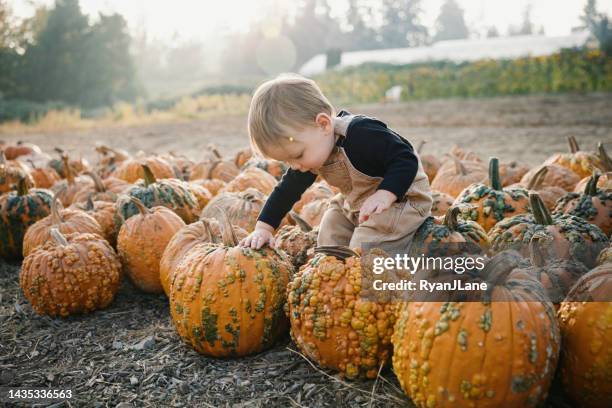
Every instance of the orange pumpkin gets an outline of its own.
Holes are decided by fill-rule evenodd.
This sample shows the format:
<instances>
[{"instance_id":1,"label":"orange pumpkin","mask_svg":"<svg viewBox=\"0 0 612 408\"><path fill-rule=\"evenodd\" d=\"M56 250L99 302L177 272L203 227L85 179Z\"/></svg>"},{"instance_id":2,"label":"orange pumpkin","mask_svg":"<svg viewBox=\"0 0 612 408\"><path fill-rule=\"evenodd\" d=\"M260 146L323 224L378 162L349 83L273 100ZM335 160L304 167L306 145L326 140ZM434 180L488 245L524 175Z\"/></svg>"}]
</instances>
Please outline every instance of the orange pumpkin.
<instances>
[{"instance_id":1,"label":"orange pumpkin","mask_svg":"<svg viewBox=\"0 0 612 408\"><path fill-rule=\"evenodd\" d=\"M80 202L74 203L70 208L83 211L90 215L97 221L101 228L104 238L110 243L112 247L116 247L116 241L119 230L119 226L116 224L115 215L117 207L116 203L107 201L93 201L91 195L84 203Z\"/></svg>"},{"instance_id":2,"label":"orange pumpkin","mask_svg":"<svg viewBox=\"0 0 612 408\"><path fill-rule=\"evenodd\" d=\"M248 162L251 158L253 154L251 149L250 148L246 148L241 150L240 150L235 154L234 159L234 163L238 168L242 168L243 165Z\"/></svg>"},{"instance_id":3,"label":"orange pumpkin","mask_svg":"<svg viewBox=\"0 0 612 408\"><path fill-rule=\"evenodd\" d=\"M608 172L603 174L602 174L597 183L597 188L606 191L612 191L612 172ZM573 191L577 193L581 193L583 192L591 177L591 176L583 178L575 187Z\"/></svg>"},{"instance_id":4,"label":"orange pumpkin","mask_svg":"<svg viewBox=\"0 0 612 408\"><path fill-rule=\"evenodd\" d=\"M31 225L27 230L24 236L23 243L23 256L26 257L38 247L41 246L50 239L50 232L51 228L56 228L63 234L68 234L73 232L95 234L104 237L101 227L95 219L83 211L75 209L60 209L61 204L56 193L53 197L51 207L51 214Z\"/></svg>"},{"instance_id":5,"label":"orange pumpkin","mask_svg":"<svg viewBox=\"0 0 612 408\"><path fill-rule=\"evenodd\" d=\"M517 408L534 407L544 402L555 371L560 347L560 335L552 304L546 300L543 288L535 278L517 268L523 259L515 253L504 253L492 258L482 269L474 268L469 273L453 274L452 279L464 281L464 285L486 282L489 288L484 296L470 301L461 301L467 291L437 291L436 301L411 301L401 303L393 336L393 368L402 388L418 408L436 407L441 408L471 407L490 408ZM415 280L425 279L433 284L443 282L432 272L417 273Z\"/></svg>"},{"instance_id":6,"label":"orange pumpkin","mask_svg":"<svg viewBox=\"0 0 612 408\"><path fill-rule=\"evenodd\" d=\"M453 197L457 197L463 189L472 184L482 182L487 176L486 172L478 162L463 162L453 156L452 158L454 165L443 165L438 171L431 184L432 189L448 194Z\"/></svg>"},{"instance_id":7,"label":"orange pumpkin","mask_svg":"<svg viewBox=\"0 0 612 408\"><path fill-rule=\"evenodd\" d=\"M568 139L570 149L570 153L556 154L546 160L544 164L557 164L571 170L581 178L589 176L595 171L612 171L612 167L608 168L608 166L612 166L611 162L601 143L599 145L599 153L580 151L578 144L574 136L570 136Z\"/></svg>"},{"instance_id":8,"label":"orange pumpkin","mask_svg":"<svg viewBox=\"0 0 612 408\"><path fill-rule=\"evenodd\" d=\"M170 293L170 285L175 270L184 257L200 244L217 243L222 234L222 230L217 220L212 219L202 218L200 220L185 226L175 234L169 242L165 249L160 262L160 278L163 289L168 297ZM233 225L234 233L239 241L248 235L246 231L239 227Z\"/></svg>"},{"instance_id":9,"label":"orange pumpkin","mask_svg":"<svg viewBox=\"0 0 612 408\"><path fill-rule=\"evenodd\" d=\"M454 204L466 204L474 206L469 214L472 221L479 223L485 231L489 231L496 223L507 217L527 212L529 202L528 193L525 189L513 188L503 189L499 174L499 163L497 158L491 158L489 166L489 184L478 183L470 185L463 190L457 197Z\"/></svg>"},{"instance_id":10,"label":"orange pumpkin","mask_svg":"<svg viewBox=\"0 0 612 408\"><path fill-rule=\"evenodd\" d=\"M612 406L612 378L610 374L612 363L612 303L609 298L612 291L612 264L608 263L596 268L581 278L572 289L561 306L558 314L563 344L560 367L560 375L565 391L578 406L585 408L607 408Z\"/></svg>"},{"instance_id":11,"label":"orange pumpkin","mask_svg":"<svg viewBox=\"0 0 612 408\"><path fill-rule=\"evenodd\" d=\"M322 367L336 370L348 378L366 377L375 378L381 365L387 361L392 353L390 341L395 321L396 303L365 299L361 294L363 278L366 274L362 269L361 259L358 254L347 248L320 247L315 249L316 255L302 267L288 287L288 307L291 326L291 335L295 343L306 356Z\"/></svg>"},{"instance_id":12,"label":"orange pumpkin","mask_svg":"<svg viewBox=\"0 0 612 408\"><path fill-rule=\"evenodd\" d=\"M121 266L117 255L107 242L98 235L83 233L73 233L64 235L56 228L51 228L50 239L25 258L19 278L24 295L38 314L64 317L79 313L86 313L107 307L112 301L119 287Z\"/></svg>"},{"instance_id":13,"label":"orange pumpkin","mask_svg":"<svg viewBox=\"0 0 612 408\"><path fill-rule=\"evenodd\" d=\"M542 167L546 167L547 170L543 179L539 184L540 188L553 186L562 188L567 191L572 191L577 183L580 181L580 177L570 169L556 164L546 164L534 168L527 172L521 179L520 183L525 186L530 185Z\"/></svg>"},{"instance_id":14,"label":"orange pumpkin","mask_svg":"<svg viewBox=\"0 0 612 408\"><path fill-rule=\"evenodd\" d=\"M297 213L300 213L304 206L309 203L318 200L331 199L335 194L328 184L324 181L313 183L302 195L299 201L298 201L293 205L292 210Z\"/></svg>"},{"instance_id":15,"label":"orange pumpkin","mask_svg":"<svg viewBox=\"0 0 612 408\"><path fill-rule=\"evenodd\" d=\"M187 186L197 200L199 209L202 209L209 203L213 196L210 191L201 185L193 182L187 182Z\"/></svg>"},{"instance_id":16,"label":"orange pumpkin","mask_svg":"<svg viewBox=\"0 0 612 408\"><path fill-rule=\"evenodd\" d=\"M258 168L268 173L273 176L276 180L280 180L285 173L288 169L288 167L285 163L275 160L270 159L266 159L259 157L251 157L241 168L242 172L243 171L250 168Z\"/></svg>"},{"instance_id":17,"label":"orange pumpkin","mask_svg":"<svg viewBox=\"0 0 612 408\"><path fill-rule=\"evenodd\" d=\"M432 182L436 175L441 165L441 161L435 156L431 154L423 154L422 151L424 145L425 145L426 141L421 141L417 148L417 152L421 161L424 170L428 177L430 183Z\"/></svg>"},{"instance_id":18,"label":"orange pumpkin","mask_svg":"<svg viewBox=\"0 0 612 408\"><path fill-rule=\"evenodd\" d=\"M552 166L541 166L539 169L529 181L529 183L526 187L528 191L533 191L538 193L546 208L552 211L555 208L557 200L566 194L566 190L560 187L551 185L545 186L544 182L548 169Z\"/></svg>"},{"instance_id":19,"label":"orange pumpkin","mask_svg":"<svg viewBox=\"0 0 612 408\"><path fill-rule=\"evenodd\" d=\"M158 206L148 209L141 201L134 197L130 197L130 201L137 207L139 214L132 216L122 225L117 238L117 248L124 270L136 287L143 291L150 293L162 293L163 289L160 278L160 263L162 255L168 243L177 232L186 225L180 217L166 207Z\"/></svg>"},{"instance_id":20,"label":"orange pumpkin","mask_svg":"<svg viewBox=\"0 0 612 408\"><path fill-rule=\"evenodd\" d=\"M320 226L319 225L325 212L328 208L330 203L330 199L316 199L304 205L301 210L298 214L303 219L310 225L314 227Z\"/></svg>"},{"instance_id":21,"label":"orange pumpkin","mask_svg":"<svg viewBox=\"0 0 612 408\"><path fill-rule=\"evenodd\" d=\"M248 188L253 188L267 195L270 195L277 183L276 179L270 174L265 171L255 167L251 167L244 170L226 185L223 191L230 192L238 192L246 190Z\"/></svg>"},{"instance_id":22,"label":"orange pumpkin","mask_svg":"<svg viewBox=\"0 0 612 408\"><path fill-rule=\"evenodd\" d=\"M288 325L283 309L286 303L286 289L292 270L291 265L281 252L265 247L258 250L239 247L228 219L223 217L223 244L203 244L196 247L181 261L174 273L170 288L170 310L173 323L182 340L201 354L216 357L238 357L260 352L272 346L278 338L285 333Z\"/></svg>"},{"instance_id":23,"label":"orange pumpkin","mask_svg":"<svg viewBox=\"0 0 612 408\"><path fill-rule=\"evenodd\" d=\"M17 185L21 179L25 180L28 187L34 187L34 181L30 175L21 167L16 162L8 162L4 156L4 152L0 151L0 194L8 192L17 189Z\"/></svg>"},{"instance_id":24,"label":"orange pumpkin","mask_svg":"<svg viewBox=\"0 0 612 408\"><path fill-rule=\"evenodd\" d=\"M172 178L176 177L174 171L171 165L166 161L160 158L152 156L152 157L129 159L122 162L111 174L111 176L125 181L129 183L134 183L140 179L144 179L145 175L143 169L143 164L148 166L151 172L156 179Z\"/></svg>"},{"instance_id":25,"label":"orange pumpkin","mask_svg":"<svg viewBox=\"0 0 612 408\"><path fill-rule=\"evenodd\" d=\"M105 178L111 175L113 171L115 171L119 164L129 159L130 155L126 152L121 150L112 148L102 144L98 144L95 149L101 156L96 171L101 177Z\"/></svg>"},{"instance_id":26,"label":"orange pumpkin","mask_svg":"<svg viewBox=\"0 0 612 408\"><path fill-rule=\"evenodd\" d=\"M297 268L306 262L308 251L316 245L317 241L317 235L318 231L312 229L312 227L296 213L292 211L289 214L290 219L296 223L296 226L290 225L286 225L279 229L275 236L275 247L286 252L291 257L293 265Z\"/></svg>"},{"instance_id":27,"label":"orange pumpkin","mask_svg":"<svg viewBox=\"0 0 612 408\"><path fill-rule=\"evenodd\" d=\"M47 189L50 188L61 180L60 176L53 168L47 167L37 167L35 163L31 159L29 162L32 167L30 174L34 182L34 185L38 188L43 188Z\"/></svg>"},{"instance_id":28,"label":"orange pumpkin","mask_svg":"<svg viewBox=\"0 0 612 408\"><path fill-rule=\"evenodd\" d=\"M3 146L2 150L4 153L7 160L14 160L20 157L34 154L38 154L42 153L41 149L36 145L30 143L26 143L19 141L14 145L7 145Z\"/></svg>"},{"instance_id":29,"label":"orange pumpkin","mask_svg":"<svg viewBox=\"0 0 612 408\"><path fill-rule=\"evenodd\" d=\"M196 180L192 180L188 183L200 186L207 189L213 197L215 196L225 187L226 183L219 179L200 179Z\"/></svg>"},{"instance_id":30,"label":"orange pumpkin","mask_svg":"<svg viewBox=\"0 0 612 408\"><path fill-rule=\"evenodd\" d=\"M216 148L210 148L216 158L197 163L191 167L190 172L189 180L208 179L219 179L227 183L237 176L240 172L239 168L231 161L224 160Z\"/></svg>"},{"instance_id":31,"label":"orange pumpkin","mask_svg":"<svg viewBox=\"0 0 612 408\"><path fill-rule=\"evenodd\" d=\"M525 174L529 171L529 167L525 165L519 163L515 161L512 161L508 163L503 163L499 165L499 169L500 179L503 187L507 187L515 183L518 183Z\"/></svg>"},{"instance_id":32,"label":"orange pumpkin","mask_svg":"<svg viewBox=\"0 0 612 408\"><path fill-rule=\"evenodd\" d=\"M454 198L448 194L444 193L434 190L432 190L431 193L433 199L432 208L431 212L433 216L443 216L447 211L454 203Z\"/></svg>"},{"instance_id":33,"label":"orange pumpkin","mask_svg":"<svg viewBox=\"0 0 612 408\"><path fill-rule=\"evenodd\" d=\"M223 192L214 197L202 211L200 218L207 218L220 219L222 212L226 213L229 218L231 224L238 226L249 232L253 231L259 214L265 203L266 197L264 194L252 188L249 188L241 192Z\"/></svg>"},{"instance_id":34,"label":"orange pumpkin","mask_svg":"<svg viewBox=\"0 0 612 408\"><path fill-rule=\"evenodd\" d=\"M75 178L74 173L74 169L69 163L69 158L66 154L62 154L62 159L64 166L66 180L56 184L52 187L52 191L57 194L64 206L67 207L73 203L76 195L82 190L88 189L89 187L93 186L93 181L89 178L80 176Z\"/></svg>"},{"instance_id":35,"label":"orange pumpkin","mask_svg":"<svg viewBox=\"0 0 612 408\"><path fill-rule=\"evenodd\" d=\"M117 193L107 189L102 180L93 172L88 171L84 173L93 181L93 185L86 185L73 195L72 203L85 202L90 198L95 201L102 201L115 202L118 197ZM130 185L118 179L113 179L123 184L123 189L127 189ZM120 193L124 191L119 190Z\"/></svg>"}]
</instances>

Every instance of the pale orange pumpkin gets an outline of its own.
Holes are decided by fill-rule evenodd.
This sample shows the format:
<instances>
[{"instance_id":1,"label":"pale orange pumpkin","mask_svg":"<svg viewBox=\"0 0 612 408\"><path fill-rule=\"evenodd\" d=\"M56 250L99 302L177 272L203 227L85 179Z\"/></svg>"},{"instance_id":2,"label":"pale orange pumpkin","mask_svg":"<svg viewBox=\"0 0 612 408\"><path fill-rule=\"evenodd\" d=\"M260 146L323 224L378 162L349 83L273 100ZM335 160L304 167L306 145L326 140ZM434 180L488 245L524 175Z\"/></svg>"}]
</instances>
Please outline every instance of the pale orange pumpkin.
<instances>
[{"instance_id":1,"label":"pale orange pumpkin","mask_svg":"<svg viewBox=\"0 0 612 408\"><path fill-rule=\"evenodd\" d=\"M249 188L241 192L223 192L214 197L203 210L199 218L208 218L219 219L222 215L223 211L229 218L231 224L238 226L249 232L253 231L259 214L265 203L266 197L264 194L252 188Z\"/></svg>"},{"instance_id":2,"label":"pale orange pumpkin","mask_svg":"<svg viewBox=\"0 0 612 408\"><path fill-rule=\"evenodd\" d=\"M462 161L452 156L453 165L443 165L438 171L431 184L432 189L448 194L453 197L457 197L462 190L471 184L481 182L486 179L487 173L480 163L476 162Z\"/></svg>"},{"instance_id":3,"label":"pale orange pumpkin","mask_svg":"<svg viewBox=\"0 0 612 408\"><path fill-rule=\"evenodd\" d=\"M230 192L238 192L246 190L248 188L253 188L267 195L271 194L278 181L269 173L256 167L250 167L242 171L224 187L223 191Z\"/></svg>"},{"instance_id":4,"label":"pale orange pumpkin","mask_svg":"<svg viewBox=\"0 0 612 408\"><path fill-rule=\"evenodd\" d=\"M125 181L129 183L134 183L140 179L145 179L144 171L142 166L143 164L147 165L156 179L174 178L175 174L171 165L166 161L160 158L153 156L149 157L128 159L122 162L111 174L111 176Z\"/></svg>"}]
</instances>

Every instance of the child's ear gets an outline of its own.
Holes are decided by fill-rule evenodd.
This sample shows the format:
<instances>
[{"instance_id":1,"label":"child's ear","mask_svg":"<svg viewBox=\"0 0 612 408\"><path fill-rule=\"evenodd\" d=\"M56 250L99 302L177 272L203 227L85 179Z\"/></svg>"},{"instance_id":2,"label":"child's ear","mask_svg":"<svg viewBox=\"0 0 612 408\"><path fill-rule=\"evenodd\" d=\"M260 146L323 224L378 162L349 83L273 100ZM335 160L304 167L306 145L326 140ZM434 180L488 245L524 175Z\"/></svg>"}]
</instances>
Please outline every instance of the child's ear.
<instances>
[{"instance_id":1,"label":"child's ear","mask_svg":"<svg viewBox=\"0 0 612 408\"><path fill-rule=\"evenodd\" d=\"M315 120L318 126L320 126L325 130L329 130L333 125L333 123L331 118L328 114L321 112L323 113L319 113L316 117Z\"/></svg>"}]
</instances>

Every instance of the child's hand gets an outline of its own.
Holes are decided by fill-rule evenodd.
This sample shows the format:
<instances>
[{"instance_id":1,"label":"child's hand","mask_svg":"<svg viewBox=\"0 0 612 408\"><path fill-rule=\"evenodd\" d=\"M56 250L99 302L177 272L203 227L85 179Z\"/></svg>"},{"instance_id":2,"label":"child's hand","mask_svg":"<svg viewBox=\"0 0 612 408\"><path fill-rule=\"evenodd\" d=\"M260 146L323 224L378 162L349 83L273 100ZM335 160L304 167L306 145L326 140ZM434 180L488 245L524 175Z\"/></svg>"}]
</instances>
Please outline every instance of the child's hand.
<instances>
[{"instance_id":1,"label":"child's hand","mask_svg":"<svg viewBox=\"0 0 612 408\"><path fill-rule=\"evenodd\" d=\"M267 224L258 221L256 225L255 230L246 237L240 241L239 245L243 247L250 247L254 249L258 249L267 244L272 248L274 248L274 229Z\"/></svg>"},{"instance_id":2,"label":"child's hand","mask_svg":"<svg viewBox=\"0 0 612 408\"><path fill-rule=\"evenodd\" d=\"M394 203L397 199L396 195L388 191L384 190L378 190L373 194L367 198L361 207L359 215L358 222L360 224L364 222L368 219L371 214L378 214L387 209Z\"/></svg>"}]
</instances>

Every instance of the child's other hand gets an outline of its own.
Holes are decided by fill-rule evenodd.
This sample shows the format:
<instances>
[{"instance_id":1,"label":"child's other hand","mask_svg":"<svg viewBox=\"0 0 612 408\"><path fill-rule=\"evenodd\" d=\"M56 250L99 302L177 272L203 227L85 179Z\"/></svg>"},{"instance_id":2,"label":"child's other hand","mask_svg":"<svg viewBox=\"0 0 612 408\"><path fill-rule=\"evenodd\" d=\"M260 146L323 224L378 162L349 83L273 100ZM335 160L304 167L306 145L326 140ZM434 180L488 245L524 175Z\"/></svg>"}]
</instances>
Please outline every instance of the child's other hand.
<instances>
[{"instance_id":1,"label":"child's other hand","mask_svg":"<svg viewBox=\"0 0 612 408\"><path fill-rule=\"evenodd\" d=\"M252 232L246 237L240 241L239 245L243 247L249 247L254 249L258 249L267 244L272 248L274 248L274 236L272 227L264 227L257 225L254 231Z\"/></svg>"},{"instance_id":2,"label":"child's other hand","mask_svg":"<svg viewBox=\"0 0 612 408\"><path fill-rule=\"evenodd\" d=\"M378 190L373 194L367 198L361 207L359 215L358 222L360 224L364 222L368 219L370 215L374 214L378 214L387 209L394 203L397 199L396 195L388 191L384 190Z\"/></svg>"}]
</instances>

